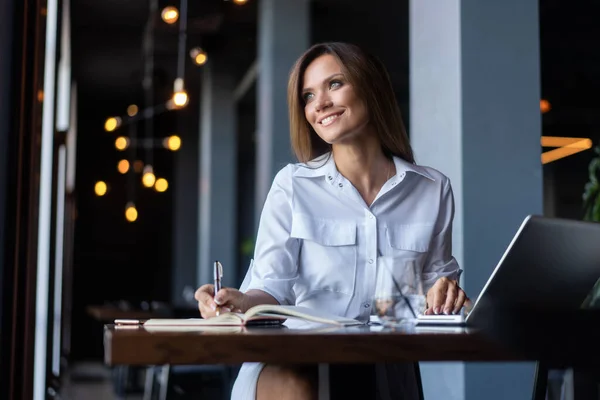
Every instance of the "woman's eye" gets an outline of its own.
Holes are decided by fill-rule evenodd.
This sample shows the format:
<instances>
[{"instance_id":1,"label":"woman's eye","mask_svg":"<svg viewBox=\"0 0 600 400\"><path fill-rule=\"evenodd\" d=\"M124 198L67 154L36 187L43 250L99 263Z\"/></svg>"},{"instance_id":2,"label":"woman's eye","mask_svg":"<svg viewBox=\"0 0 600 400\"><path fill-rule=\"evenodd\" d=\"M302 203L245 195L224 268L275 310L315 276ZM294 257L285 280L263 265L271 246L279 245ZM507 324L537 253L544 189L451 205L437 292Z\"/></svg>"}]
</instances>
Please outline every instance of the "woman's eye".
<instances>
[{"instance_id":1,"label":"woman's eye","mask_svg":"<svg viewBox=\"0 0 600 400\"><path fill-rule=\"evenodd\" d=\"M342 83L339 81L335 80L330 82L330 88L334 89L335 88L342 86Z\"/></svg>"},{"instance_id":2,"label":"woman's eye","mask_svg":"<svg viewBox=\"0 0 600 400\"><path fill-rule=\"evenodd\" d=\"M304 102L306 102L310 101L313 97L314 95L311 93L305 93L304 92L303 97Z\"/></svg>"}]
</instances>

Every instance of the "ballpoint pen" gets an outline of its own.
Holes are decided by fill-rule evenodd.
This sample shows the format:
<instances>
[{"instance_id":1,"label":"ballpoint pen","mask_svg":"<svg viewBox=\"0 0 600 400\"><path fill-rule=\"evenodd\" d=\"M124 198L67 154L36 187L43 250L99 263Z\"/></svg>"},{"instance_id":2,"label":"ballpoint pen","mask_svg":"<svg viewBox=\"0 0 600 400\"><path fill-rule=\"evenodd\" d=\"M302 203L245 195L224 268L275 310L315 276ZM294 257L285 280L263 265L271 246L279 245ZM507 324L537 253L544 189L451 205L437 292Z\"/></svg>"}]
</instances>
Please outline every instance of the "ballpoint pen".
<instances>
[{"instance_id":1,"label":"ballpoint pen","mask_svg":"<svg viewBox=\"0 0 600 400\"><path fill-rule=\"evenodd\" d=\"M214 296L216 297L217 294L221 288L221 279L223 275L223 268L221 263L218 260L214 262ZM220 308L217 304L216 311L216 316L219 316L220 312Z\"/></svg>"}]
</instances>

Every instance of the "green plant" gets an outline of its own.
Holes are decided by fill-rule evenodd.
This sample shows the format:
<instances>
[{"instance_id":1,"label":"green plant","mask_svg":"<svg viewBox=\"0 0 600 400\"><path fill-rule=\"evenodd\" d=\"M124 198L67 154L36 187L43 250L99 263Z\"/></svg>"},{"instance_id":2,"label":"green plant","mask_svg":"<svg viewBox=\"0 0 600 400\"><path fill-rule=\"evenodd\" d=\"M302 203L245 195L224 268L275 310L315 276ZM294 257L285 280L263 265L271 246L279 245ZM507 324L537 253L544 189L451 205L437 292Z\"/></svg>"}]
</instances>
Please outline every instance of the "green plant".
<instances>
[{"instance_id":1,"label":"green plant","mask_svg":"<svg viewBox=\"0 0 600 400\"><path fill-rule=\"evenodd\" d=\"M594 149L597 156L593 158L588 167L589 175L589 181L585 186L583 197L584 205L584 220L591 221L600 222L600 145Z\"/></svg>"},{"instance_id":2,"label":"green plant","mask_svg":"<svg viewBox=\"0 0 600 400\"><path fill-rule=\"evenodd\" d=\"M600 222L600 146L598 146L594 149L597 156L592 159L588 167L589 175L589 181L585 186L583 197L584 205L584 220L591 221ZM600 308L600 278L582 305L583 308Z\"/></svg>"},{"instance_id":3,"label":"green plant","mask_svg":"<svg viewBox=\"0 0 600 400\"><path fill-rule=\"evenodd\" d=\"M242 255L248 257L252 257L254 252L255 242L255 241L254 237L247 237L241 241L240 247L240 251Z\"/></svg>"},{"instance_id":4,"label":"green plant","mask_svg":"<svg viewBox=\"0 0 600 400\"><path fill-rule=\"evenodd\" d=\"M600 308L600 280L599 278L595 285L591 292L590 292L584 301L581 307L584 308Z\"/></svg>"}]
</instances>

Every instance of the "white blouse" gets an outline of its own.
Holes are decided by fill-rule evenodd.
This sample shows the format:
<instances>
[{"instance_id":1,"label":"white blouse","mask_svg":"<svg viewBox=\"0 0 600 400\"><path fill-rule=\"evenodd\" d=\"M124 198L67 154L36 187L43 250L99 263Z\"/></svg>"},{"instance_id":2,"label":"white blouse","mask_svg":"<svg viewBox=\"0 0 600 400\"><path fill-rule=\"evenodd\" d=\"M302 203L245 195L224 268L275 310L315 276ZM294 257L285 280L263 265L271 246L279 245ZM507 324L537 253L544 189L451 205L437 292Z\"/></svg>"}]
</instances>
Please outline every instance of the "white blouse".
<instances>
[{"instance_id":1,"label":"white blouse","mask_svg":"<svg viewBox=\"0 0 600 400\"><path fill-rule=\"evenodd\" d=\"M454 200L449 179L441 173L429 167L416 166L394 156L396 174L385 183L373 203L369 207L351 183L338 172L333 157L328 153L308 163L289 164L276 175L262 211L253 261L240 288L244 292L255 288L269 293L281 304L292 304L321 309L341 316L368 321L375 287L377 257L392 257L395 265L412 262L421 270L425 290L429 289L438 278L445 276L457 279L461 271L452 254L452 224L454 212Z\"/></svg>"}]
</instances>

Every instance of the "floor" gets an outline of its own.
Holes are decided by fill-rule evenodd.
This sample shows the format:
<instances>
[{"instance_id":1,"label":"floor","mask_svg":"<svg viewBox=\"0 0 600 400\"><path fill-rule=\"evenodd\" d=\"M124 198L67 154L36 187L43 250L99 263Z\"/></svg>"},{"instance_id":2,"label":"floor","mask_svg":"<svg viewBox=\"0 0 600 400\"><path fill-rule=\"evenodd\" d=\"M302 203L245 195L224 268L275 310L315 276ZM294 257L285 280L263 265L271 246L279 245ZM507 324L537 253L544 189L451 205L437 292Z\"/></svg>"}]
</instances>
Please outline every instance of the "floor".
<instances>
[{"instance_id":1,"label":"floor","mask_svg":"<svg viewBox=\"0 0 600 400\"><path fill-rule=\"evenodd\" d=\"M135 381L139 390L129 393L124 396L116 396L114 386L114 371L100 362L81 362L74 365L65 374L61 392L57 400L143 400L142 390L144 383L145 371L141 369ZM551 372L549 379L549 388L546 400L573 400L572 376L570 370L565 373ZM213 387L206 387L191 397L196 398L218 399L223 398L219 390ZM189 394L185 394L180 390L175 390L168 399L184 399L189 398ZM199 378L194 378L195 382Z\"/></svg>"},{"instance_id":2,"label":"floor","mask_svg":"<svg viewBox=\"0 0 600 400\"><path fill-rule=\"evenodd\" d=\"M128 400L142 400L144 394L129 394L125 397L119 397L115 395L111 369L98 362L82 362L74 365L66 372L63 383L60 399L63 400L115 400L119 399Z\"/></svg>"},{"instance_id":3,"label":"floor","mask_svg":"<svg viewBox=\"0 0 600 400\"><path fill-rule=\"evenodd\" d=\"M59 396L55 396L55 400L143 400L143 391L145 380L145 368L139 369L137 374L130 377L129 389L125 395L117 395L115 388L116 377L115 370L108 367L99 362L81 362L71 366L65 374ZM172 373L170 380L168 400L229 399L229 393L224 393L227 389L223 390L223 381L219 380L221 375L203 366L185 369L179 368ZM160 374L157 374L157 381L161 380ZM159 390L155 389L156 399Z\"/></svg>"}]
</instances>

